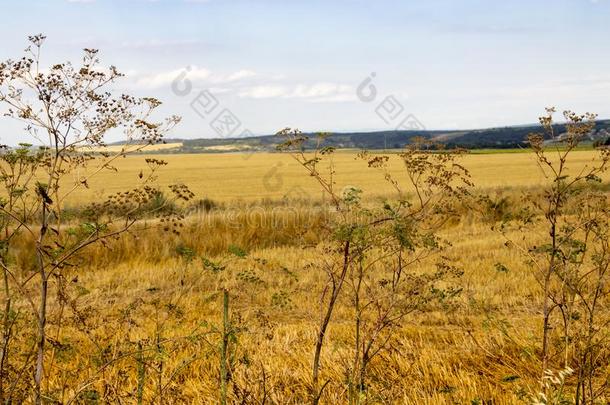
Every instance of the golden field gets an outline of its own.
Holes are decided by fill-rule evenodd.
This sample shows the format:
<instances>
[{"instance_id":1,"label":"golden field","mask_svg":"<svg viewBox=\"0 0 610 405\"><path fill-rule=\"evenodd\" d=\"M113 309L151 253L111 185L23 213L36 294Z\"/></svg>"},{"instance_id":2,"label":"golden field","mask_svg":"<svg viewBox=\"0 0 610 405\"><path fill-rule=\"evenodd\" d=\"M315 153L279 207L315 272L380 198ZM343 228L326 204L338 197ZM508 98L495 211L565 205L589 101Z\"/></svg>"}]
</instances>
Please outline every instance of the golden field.
<instances>
[{"instance_id":1,"label":"golden field","mask_svg":"<svg viewBox=\"0 0 610 405\"><path fill-rule=\"evenodd\" d=\"M220 277L202 271L200 262L187 263L179 258L175 250L180 244L205 245L212 229L200 230L194 225L184 232L185 238L160 241L154 237L128 248L130 260L88 272L78 281L89 290L79 300L82 310L96 312L88 323L89 333L101 340L110 333L116 341L130 342L145 341L153 347L157 331L166 341L163 349L168 351L163 378L169 397L182 398L177 403L218 403L218 334L210 334L208 342L193 344L180 341L201 328L204 321L221 327L221 288L231 291L232 312L240 328L234 378L235 390L230 396L230 403L302 404L308 401L311 363L316 324L319 316L318 297L323 293L324 277L307 265L319 261L318 253L306 251L283 240L284 246L261 248L253 247L266 236L257 235L246 241L236 238L235 242L252 248L245 259L230 258L230 254L216 255L226 261L227 269ZM369 390L372 394L365 403L420 404L466 404L475 403L512 404L527 403L528 395L537 392L536 373L530 366L536 362L531 333L540 326L532 317L536 312L536 284L518 256L503 248L504 239L487 226L463 224L451 229L447 235L457 241L449 253L465 269L463 294L456 306L448 313L439 309L410 317L387 352L374 361ZM345 404L345 365L351 357L350 313L347 302L343 302L330 329L323 364L323 378L331 380L322 399L323 404ZM110 384L117 384L127 391L135 391L136 364L131 359L115 365L105 376ZM145 392L146 403L157 403L154 377L150 375ZM91 361L86 355L68 366L67 375L76 376L76 369ZM493 267L500 260L512 269L507 273L499 273ZM245 280L239 274L250 270L259 279ZM95 351L95 346L83 341L85 352ZM185 359L196 361L186 369L181 368ZM158 260L157 248L161 250L165 260ZM149 251L155 257L152 263L146 258ZM205 240L188 244L189 238ZM269 228L251 232L270 233ZM432 263L425 263L421 266L427 270ZM166 303L176 304L169 311ZM78 334L67 329L65 335ZM508 333L501 327L510 324ZM286 293L286 301L277 299ZM248 231L236 227L235 232Z\"/></svg>"},{"instance_id":2,"label":"golden field","mask_svg":"<svg viewBox=\"0 0 610 405\"><path fill-rule=\"evenodd\" d=\"M195 194L197 198L209 198L216 201L229 202L240 200L250 202L265 199L307 199L317 200L322 197L319 186L314 180L304 175L303 170L288 153L229 153L225 154L194 154L132 155L113 162L118 171L105 170L89 180L90 190L81 188L72 195L69 201L76 204L97 199L102 196L132 187L136 182L140 171L146 168L145 159L150 158L162 159L169 163L158 173L158 184L163 185L179 182L186 184ZM544 178L537 165L532 153L494 153L490 154L467 154L459 161L470 171L476 187L483 190L526 187L534 187L543 183ZM360 187L366 196L385 195L394 191L379 172L368 168L366 162L358 158L356 152L339 152L333 155L333 162L336 167L336 185L339 190L347 185ZM574 167L583 167L599 157L595 151L575 151L570 159ZM390 167L399 182L406 180L401 170L401 163L395 159L390 161ZM74 175L74 181L87 175L87 171L80 171Z\"/></svg>"},{"instance_id":3,"label":"golden field","mask_svg":"<svg viewBox=\"0 0 610 405\"><path fill-rule=\"evenodd\" d=\"M324 216L318 184L286 153L257 153L253 154L133 155L115 162L117 172L105 171L89 180L90 190L79 189L67 200L73 207L134 186L147 158L162 159L170 163L159 170L157 182L164 186L178 181L189 186L199 200L204 197L220 203L220 208L187 216L179 236L161 231L157 220L150 220L145 230L121 237L107 246L97 245L79 256L76 268L66 273L68 305L60 303L59 296L51 298L52 315L49 324L52 363L45 389L56 403L135 403L140 395L144 403L214 404L219 402L219 353L222 323L222 290L229 290L231 322L234 329L228 397L231 404L296 404L309 403L312 359L321 300L327 286L324 273L320 269L325 253L316 245L324 243ZM453 243L444 254L464 271L459 283L462 292L449 307L435 306L408 316L386 350L372 361L363 404L529 404L539 389L539 333L541 328L539 288L526 261L516 250L507 248L505 236L477 211L464 208L459 220L443 228L442 236ZM537 190L545 181L531 153L464 155L460 161L470 172L477 191L516 204L525 190ZM352 315L348 298L341 298L326 338L320 378L327 383L321 397L321 404L347 404L346 375L352 356ZM360 187L369 198L392 194L381 172L370 168L352 152L338 152L333 156L338 189L348 185ZM595 151L580 151L573 154L569 165L579 169L598 157ZM33 256L23 245L16 259L22 268L32 267ZM398 160L390 160L390 169L398 180L404 180ZM417 272L432 271L434 259L420 261ZM543 238L547 229L540 226L534 229ZM497 262L506 266L507 271L498 271ZM515 231L507 236L520 238Z\"/></svg>"},{"instance_id":4,"label":"golden field","mask_svg":"<svg viewBox=\"0 0 610 405\"><path fill-rule=\"evenodd\" d=\"M177 149L182 146L182 142L170 142L168 143L160 143L152 145L147 145L143 148L146 152L165 151L173 149ZM91 152L100 152L102 151L110 153L114 153L122 151L124 149L124 145L120 144L114 144L101 147L89 147L82 149Z\"/></svg>"}]
</instances>

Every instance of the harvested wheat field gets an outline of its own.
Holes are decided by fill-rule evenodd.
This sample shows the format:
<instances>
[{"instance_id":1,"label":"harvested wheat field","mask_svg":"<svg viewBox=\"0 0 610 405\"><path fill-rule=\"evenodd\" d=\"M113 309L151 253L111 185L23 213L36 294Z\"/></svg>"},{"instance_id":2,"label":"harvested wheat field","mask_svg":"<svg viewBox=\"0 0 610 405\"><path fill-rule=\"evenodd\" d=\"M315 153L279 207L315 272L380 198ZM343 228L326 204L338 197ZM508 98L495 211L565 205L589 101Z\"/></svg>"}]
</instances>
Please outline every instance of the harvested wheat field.
<instances>
[{"instance_id":1,"label":"harvested wheat field","mask_svg":"<svg viewBox=\"0 0 610 405\"><path fill-rule=\"evenodd\" d=\"M253 202L265 199L322 199L322 193L315 180L303 175L303 171L291 156L285 153L261 153L137 155L130 155L120 158L111 165L119 171L104 170L90 179L90 190L76 190L68 201L77 204L90 201L111 193L131 187L135 184L141 171L146 169L145 159L156 158L168 162L158 174L158 183L162 185L181 183L188 185L198 198L207 198L219 202L233 202L238 201ZM540 186L545 180L531 152L520 153L466 154L460 161L470 172L476 188L488 190ZM392 194L392 186L383 181L383 175L378 171L368 169L366 161L358 157L357 152L338 151L332 158L336 171L336 186L340 191L343 187L352 185L361 188L365 196L380 196ZM570 158L577 168L599 161L599 154L593 151L575 151ZM390 170L395 172L399 181L405 180L400 161L391 153ZM68 182L76 183L93 169L76 171Z\"/></svg>"},{"instance_id":2,"label":"harvested wheat field","mask_svg":"<svg viewBox=\"0 0 610 405\"><path fill-rule=\"evenodd\" d=\"M440 154L389 155L386 170L350 152L332 154L339 205L335 206L330 192L323 192L330 157L319 162L320 173L311 176L296 153L205 155L127 156L88 180L89 189L71 191L72 183L67 179L68 232L89 217L87 203L103 211L113 205L99 203L112 192L140 187L143 159L154 159L159 167L148 181L166 194L151 201L162 216L144 216L130 231L76 253L56 281L59 291L49 299L49 337L47 395L62 403L75 398L79 401L166 403L215 403L222 394L232 403L305 403L312 397L312 364L318 331L344 264L349 268L327 324L318 367L320 403L495 404L529 403L540 394L542 310L545 300L541 292L541 271L531 260L545 260L524 247L544 243L549 228L538 215L522 222L520 210L542 203L550 180L542 175L534 153L461 155L445 162ZM412 207L392 226L368 230L365 224L390 212L375 207L384 201L398 209L399 198L391 179L409 185L404 197L427 214L422 217ZM25 234L18 235L13 258L25 276L36 265ZM601 164L603 157L598 151L578 151L569 155L570 174ZM451 212L439 225L429 219L439 214L418 200L418 191ZM449 172L467 175L454 165L461 164L471 172L467 194L458 192ZM194 193L181 204L173 198L167 184L186 184ZM345 240L370 251L355 262L345 257ZM557 352L547 368L562 373L561 350L579 350L555 341ZM434 164L422 172L405 170L419 156ZM607 174L587 192L607 197ZM418 172L426 178L432 169L435 183L409 182ZM601 384L608 371L606 362L596 371L595 384ZM28 342L25 334L12 343L26 354ZM24 316L15 319L15 328L26 328L31 318ZM342 240L346 225L362 231ZM441 205L447 190L455 194L450 206ZM276 188L265 188L270 171L276 178ZM560 319L552 318L548 328L561 329ZM572 206L566 208L566 219L579 215ZM414 225L435 233L434 242L426 231L409 230ZM93 164L74 173L96 173ZM393 241L395 229L401 229L398 248ZM14 305L27 313L27 300ZM27 392L27 385L16 385L16 392ZM228 298L223 321L223 294ZM605 345L597 355L609 356ZM376 154L366 157L371 162L383 155ZM343 218L342 209L356 216ZM220 383L226 372L226 389Z\"/></svg>"},{"instance_id":3,"label":"harvested wheat field","mask_svg":"<svg viewBox=\"0 0 610 405\"><path fill-rule=\"evenodd\" d=\"M216 405L610 405L610 114L608 110L610 1L531 2L344 0L307 1L131 0L3 1L0 34L0 405Z\"/></svg>"},{"instance_id":4,"label":"harvested wheat field","mask_svg":"<svg viewBox=\"0 0 610 405\"><path fill-rule=\"evenodd\" d=\"M180 249L191 247L198 252L216 244L232 243L230 235L223 241L206 241L215 229L201 229L194 223L188 225L183 237L137 242L123 254L130 260L95 266L96 272L86 272L75 285L84 286L75 299L81 312L93 311L84 326L71 316L61 338L84 353L61 364L66 377L85 383L88 379L77 372L80 367L95 368L96 357L86 355L98 351L92 341L100 341L117 352L112 357L138 350L139 341L146 349L144 356L152 362L145 381L145 400L154 402L157 378L161 378L168 396L196 403L214 403L218 397L219 331L222 326L222 288L230 290L232 325L235 329L231 397L234 402L259 403L265 397L269 403L302 403L307 401L311 377L309 372L317 324L320 314L319 301L325 285L324 275L315 270L321 259L318 252L299 249L297 241L288 242L285 234L276 242L273 232L282 233L286 230L252 229L248 223L234 229L235 233L251 233L249 242L236 235L234 242L247 247L244 258L227 251L206 258L227 267L217 274L198 259L181 258ZM540 326L534 319L538 306L535 281L516 253L503 250L504 239L486 226L471 223L467 220L448 231L448 237L459 241L448 252L464 270L462 295L448 309L433 306L408 318L387 345L387 349L372 362L367 385L371 403L446 404L491 401L498 404L519 403L537 389L535 365L537 352L534 335ZM322 367L323 381L329 380L322 403L343 403L345 399L345 380L353 355L352 314L346 298L340 305L328 334ZM127 401L137 389L138 362L128 356L104 371L104 385L121 387ZM500 273L494 266L498 262L504 262L510 271ZM422 263L419 271L429 270L432 263ZM74 339L86 330L88 338ZM58 379L52 383L61 386L67 382ZM157 361L164 365L159 373Z\"/></svg>"}]
</instances>

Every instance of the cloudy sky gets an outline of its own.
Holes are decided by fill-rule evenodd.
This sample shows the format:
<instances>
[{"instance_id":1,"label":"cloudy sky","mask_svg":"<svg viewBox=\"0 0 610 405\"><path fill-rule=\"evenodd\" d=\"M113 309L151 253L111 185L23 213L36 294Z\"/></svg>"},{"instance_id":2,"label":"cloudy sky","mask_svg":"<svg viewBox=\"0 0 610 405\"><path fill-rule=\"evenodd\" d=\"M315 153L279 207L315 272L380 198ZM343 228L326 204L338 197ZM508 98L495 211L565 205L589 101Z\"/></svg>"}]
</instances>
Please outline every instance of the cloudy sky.
<instances>
[{"instance_id":1,"label":"cloudy sky","mask_svg":"<svg viewBox=\"0 0 610 405\"><path fill-rule=\"evenodd\" d=\"M239 132L247 129L255 134L268 134L287 126L310 130L339 131L393 129L398 121L383 119L378 108L391 97L395 114L413 114L427 129L472 128L532 123L547 105L596 112L610 118L610 0L524 0L502 1L480 0L307 0L0 0L2 21L0 28L0 59L19 57L29 34L42 33L48 36L43 57L50 64L66 60L78 61L82 47L99 48L102 62L115 65L128 76L119 83L117 90L161 98L165 113L183 115L183 122L173 135L179 137L211 137L217 135L210 125L216 112L228 111L240 122ZM15 125L0 119L1 140L18 137ZM217 105L214 113L202 113L203 105ZM199 114L191 107L195 101Z\"/></svg>"}]
</instances>

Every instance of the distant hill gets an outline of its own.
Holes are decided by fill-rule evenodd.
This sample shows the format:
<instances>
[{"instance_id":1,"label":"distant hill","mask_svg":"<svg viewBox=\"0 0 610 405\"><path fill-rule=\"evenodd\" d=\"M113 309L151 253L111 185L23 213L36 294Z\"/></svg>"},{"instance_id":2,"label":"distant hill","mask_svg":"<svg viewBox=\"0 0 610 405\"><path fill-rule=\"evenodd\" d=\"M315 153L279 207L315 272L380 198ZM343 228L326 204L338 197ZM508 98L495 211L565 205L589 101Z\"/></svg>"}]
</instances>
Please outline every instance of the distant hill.
<instances>
[{"instance_id":1,"label":"distant hill","mask_svg":"<svg viewBox=\"0 0 610 405\"><path fill-rule=\"evenodd\" d=\"M350 132L332 133L325 141L325 146L333 146L337 148L362 149L376 150L401 148L411 143L415 137L421 137L436 142L442 143L449 147L462 147L470 149L492 148L497 149L523 147L527 145L527 137L529 133L542 131L540 125L523 125L516 126L469 130L436 130L428 131L398 130L367 132ZM157 151L159 153L215 153L245 151L273 151L282 140L276 134L243 138L179 139L166 140L178 146ZM588 141L606 140L610 135L610 120L597 120L596 129L590 135ZM558 136L565 132L565 125L559 124L554 127ZM305 147L314 147L316 141L312 140ZM316 134L305 134L312 136Z\"/></svg>"}]
</instances>

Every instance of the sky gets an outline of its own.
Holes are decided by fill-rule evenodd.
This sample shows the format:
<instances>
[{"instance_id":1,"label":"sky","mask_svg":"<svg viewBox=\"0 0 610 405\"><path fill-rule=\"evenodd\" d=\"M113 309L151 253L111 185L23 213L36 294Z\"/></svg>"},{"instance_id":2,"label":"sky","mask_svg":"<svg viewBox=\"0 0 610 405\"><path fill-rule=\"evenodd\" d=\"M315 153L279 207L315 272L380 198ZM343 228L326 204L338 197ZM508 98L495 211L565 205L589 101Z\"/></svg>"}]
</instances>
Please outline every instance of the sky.
<instances>
[{"instance_id":1,"label":"sky","mask_svg":"<svg viewBox=\"0 0 610 405\"><path fill-rule=\"evenodd\" d=\"M610 119L610 0L543 0L483 1L418 0L404 1L376 0L35 0L0 0L0 60L20 57L30 34L42 33L47 36L42 60L49 65L68 60L78 62L83 48L98 48L103 65L115 65L127 76L115 85L115 90L141 96L154 96L165 102L160 113L181 115L184 121L169 136L191 138L269 134L287 126L308 131L363 131L395 129L405 124L404 117L414 117L419 125L428 129L466 129L533 123L548 105L580 112L591 111ZM18 125L0 117L0 140L13 142L22 136Z\"/></svg>"}]
</instances>

